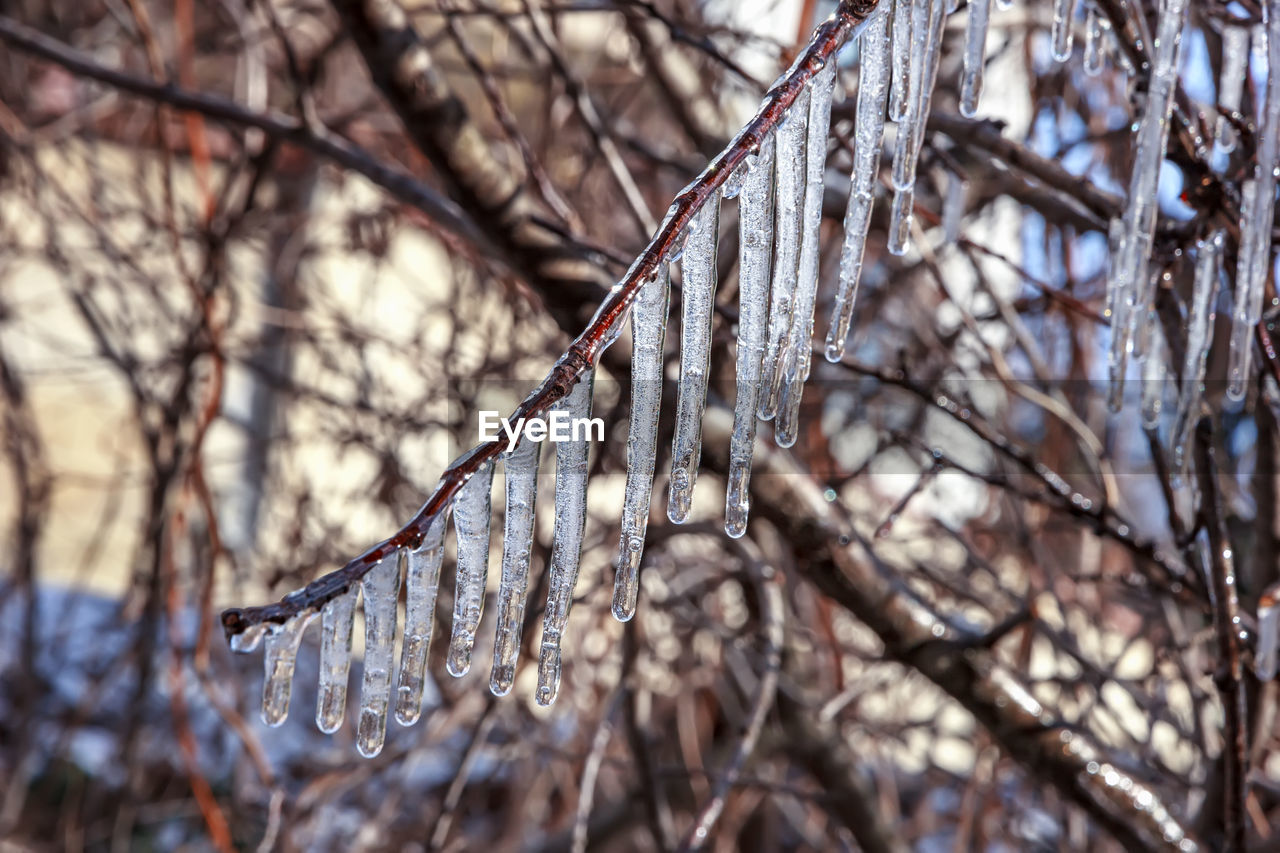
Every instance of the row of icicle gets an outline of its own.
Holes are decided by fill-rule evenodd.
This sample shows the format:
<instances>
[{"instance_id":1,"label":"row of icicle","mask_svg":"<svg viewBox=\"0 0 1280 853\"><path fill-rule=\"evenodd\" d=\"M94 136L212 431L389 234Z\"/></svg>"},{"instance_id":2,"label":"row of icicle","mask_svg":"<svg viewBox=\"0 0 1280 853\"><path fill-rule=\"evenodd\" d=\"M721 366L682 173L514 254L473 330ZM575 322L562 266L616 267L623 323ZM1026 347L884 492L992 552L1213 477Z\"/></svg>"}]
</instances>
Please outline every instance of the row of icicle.
<instances>
[{"instance_id":1,"label":"row of icicle","mask_svg":"<svg viewBox=\"0 0 1280 853\"><path fill-rule=\"evenodd\" d=\"M810 81L778 126L692 217L680 252L642 284L631 312L633 351L627 476L612 610L620 621L633 617L654 479L670 283L669 263L680 262L682 278L680 365L667 513L675 524L688 519L701 453L701 425L707 389L721 198L737 198L740 235L737 387L725 506L725 531L736 538L747 530L749 472L758 418L773 421L775 442L784 448L796 442L801 395L809 372L819 276L819 244L828 132L837 63L832 58ZM851 182L834 308L823 352L831 362L842 360L853 314L879 171L886 115L896 123L888 249L905 254L911 234L916 170L939 67L948 0L883 0L881 9L862 25ZM1164 367L1148 263L1157 214L1156 185L1167 138L1177 72L1178 38L1189 0L1164 0L1159 15L1149 93L1138 131L1135 166L1126 212L1112 226L1113 254L1106 301L1112 324L1112 400L1118 406L1128 355L1144 360L1144 372ZM401 725L413 724L421 714L427 660L443 557L447 510L432 520L420 547L390 555L362 578L366 649L356 739L361 755L376 756L384 743L393 679L397 605L403 572L406 606L393 714ZM533 539L540 443L523 441L502 457L506 498L496 641L489 687L496 696L510 692L520 651ZM546 706L556 700L561 676L561 644L577 579L585 520L588 444L585 438L557 444L554 531L535 700ZM453 509L457 538L456 594L446 669L455 677L468 673L486 592L494 463L488 463L462 486ZM1274 174L1260 166L1246 191L1240 270L1232 337L1232 394L1243 394L1252 324L1258 321L1268 265ZM1200 409L1200 391L1211 334L1224 237L1218 230L1200 242L1174 439L1175 471L1185 469L1187 442ZM324 732L335 732L344 719L356 591L354 587L323 606L317 725ZM266 636L263 719L274 726L287 715L296 654L305 628L317 614L310 610L281 625L259 625L231 639L236 651L250 651ZM960 95L961 113L974 115L981 89L990 0L970 0ZM1123 52L1107 47L1105 19L1091 6L1086 15L1085 69L1096 73L1109 52L1126 68ZM1258 162L1276 163L1280 86L1268 85ZM1229 73L1242 79L1249 48L1246 34L1227 38L1223 106L1239 103L1239 79L1231 96ZM1055 0L1051 40L1054 57L1065 60L1071 53L1071 24L1077 0ZM592 370L555 406L574 419L590 415ZM1280 70L1280 16L1270 0L1267 28L1254 33L1269 45L1270 68ZM1149 423L1159 416L1159 395L1144 392L1143 409ZM1262 633L1276 634L1275 606L1258 615ZM1220 123L1219 145L1231 128Z\"/></svg>"}]
</instances>

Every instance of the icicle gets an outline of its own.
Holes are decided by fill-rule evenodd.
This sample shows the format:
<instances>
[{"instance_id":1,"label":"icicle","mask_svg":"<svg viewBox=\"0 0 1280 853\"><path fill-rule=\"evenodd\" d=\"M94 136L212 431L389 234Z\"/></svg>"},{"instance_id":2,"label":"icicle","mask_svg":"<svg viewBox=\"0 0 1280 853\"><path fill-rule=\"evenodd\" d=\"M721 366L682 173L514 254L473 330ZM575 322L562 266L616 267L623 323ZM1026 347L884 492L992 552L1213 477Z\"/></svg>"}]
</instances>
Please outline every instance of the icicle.
<instances>
[{"instance_id":1,"label":"icicle","mask_svg":"<svg viewBox=\"0 0 1280 853\"><path fill-rule=\"evenodd\" d=\"M916 166L919 152L919 142L923 140L923 125L926 120L931 96L929 82L931 66L936 80L936 62L940 59L941 49L940 38L943 19L943 0L916 0L913 10L912 46L914 63L905 114L899 123L892 175L894 189L907 190L914 187Z\"/></svg>"},{"instance_id":2,"label":"icicle","mask_svg":"<svg viewBox=\"0 0 1280 853\"><path fill-rule=\"evenodd\" d=\"M345 713L352 642L352 631L357 589L354 585L351 589L326 603L322 610L322 622L319 681L315 722L319 730L325 733L333 733L341 726Z\"/></svg>"},{"instance_id":3,"label":"icicle","mask_svg":"<svg viewBox=\"0 0 1280 853\"><path fill-rule=\"evenodd\" d=\"M541 443L525 439L504 460L506 503L496 637L490 687L493 695L502 696L511 691L521 644L532 549L539 462Z\"/></svg>"},{"instance_id":4,"label":"icicle","mask_svg":"<svg viewBox=\"0 0 1280 853\"><path fill-rule=\"evenodd\" d=\"M1252 178L1244 181L1242 191L1241 232L1229 344L1228 397L1234 400L1242 399L1249 370L1252 346L1252 328L1250 313L1255 281L1265 287L1265 271L1256 277L1253 269L1259 250L1256 245L1262 233L1249 224L1257 222L1261 214L1258 181ZM1262 253L1269 254L1269 247L1263 247Z\"/></svg>"},{"instance_id":5,"label":"icicle","mask_svg":"<svg viewBox=\"0 0 1280 853\"><path fill-rule=\"evenodd\" d=\"M1252 188L1246 185L1245 209L1242 214L1240 245L1230 343L1227 396L1233 400L1243 399L1250 371L1253 329L1261 319L1266 284L1271 268L1271 231L1274 219L1276 170L1280 157L1280 10L1268 3L1265 36L1268 60L1267 85L1263 113L1258 135L1258 143Z\"/></svg>"},{"instance_id":6,"label":"icicle","mask_svg":"<svg viewBox=\"0 0 1280 853\"><path fill-rule=\"evenodd\" d=\"M261 715L264 723L273 727L281 725L287 717L297 652L306 628L315 616L315 611L305 611L294 616L281 625L271 625L264 628L265 642L264 666L265 672Z\"/></svg>"},{"instance_id":7,"label":"icicle","mask_svg":"<svg viewBox=\"0 0 1280 853\"><path fill-rule=\"evenodd\" d=\"M556 446L555 518L548 584L548 594L540 650L536 701L543 706L551 705L557 696L561 678L561 640L567 623L578 574L585 523L589 444L589 432L585 428L581 437L575 432L571 441L560 441ZM594 372L587 369L569 394L556 404L556 409L567 413L573 423L584 422L590 415Z\"/></svg>"},{"instance_id":8,"label":"icicle","mask_svg":"<svg viewBox=\"0 0 1280 853\"><path fill-rule=\"evenodd\" d=\"M986 44L990 10L990 0L970 0L964 52L964 60L959 109L963 116L972 117L976 114L982 87Z\"/></svg>"},{"instance_id":9,"label":"icicle","mask_svg":"<svg viewBox=\"0 0 1280 853\"><path fill-rule=\"evenodd\" d=\"M1164 344L1164 336L1156 316L1151 316L1148 321L1149 336L1148 347L1143 365L1141 402L1143 427L1148 430L1156 430L1162 409L1166 375Z\"/></svg>"},{"instance_id":10,"label":"icicle","mask_svg":"<svg viewBox=\"0 0 1280 853\"><path fill-rule=\"evenodd\" d=\"M893 11L891 56L892 62L892 82L888 105L888 115L894 122L901 122L906 113L910 84L912 61L912 21L914 4L913 0L895 0ZM864 50L867 44L865 38L863 44Z\"/></svg>"},{"instance_id":11,"label":"icicle","mask_svg":"<svg viewBox=\"0 0 1280 853\"><path fill-rule=\"evenodd\" d=\"M807 87L796 100L778 128L775 155L775 238L767 345L761 368L762 386L759 405L759 417L770 421L776 415L781 379L781 356L790 327L797 281L805 173L805 148L807 132L809 91Z\"/></svg>"},{"instance_id":12,"label":"icicle","mask_svg":"<svg viewBox=\"0 0 1280 853\"><path fill-rule=\"evenodd\" d=\"M1077 0L1054 0L1052 27L1052 56L1058 62L1065 62L1070 58L1072 50L1072 26L1076 8Z\"/></svg>"},{"instance_id":13,"label":"icicle","mask_svg":"<svg viewBox=\"0 0 1280 853\"><path fill-rule=\"evenodd\" d=\"M267 626L264 622L251 626L230 638L229 644L232 651L239 654L246 654L251 653L257 649L267 631Z\"/></svg>"},{"instance_id":14,"label":"icicle","mask_svg":"<svg viewBox=\"0 0 1280 853\"><path fill-rule=\"evenodd\" d=\"M1130 324L1129 318L1137 296L1131 283L1120 276L1120 261L1126 241L1125 226L1123 219L1115 218L1109 222L1108 241L1109 245L1106 300L1106 311L1110 325L1110 344L1108 356L1109 389L1108 404L1110 411L1117 412L1121 409L1128 355Z\"/></svg>"},{"instance_id":15,"label":"icicle","mask_svg":"<svg viewBox=\"0 0 1280 853\"><path fill-rule=\"evenodd\" d=\"M1179 480L1187 469L1188 457L1187 450L1192 439L1195 423L1200 413L1203 382L1209 351L1211 347L1220 274L1220 266L1224 242L1224 231L1218 228L1209 239L1199 241L1192 300L1189 313L1184 361L1181 376L1178 404L1172 435L1173 443L1173 473Z\"/></svg>"},{"instance_id":16,"label":"icicle","mask_svg":"<svg viewBox=\"0 0 1280 853\"><path fill-rule=\"evenodd\" d=\"M448 519L448 508L432 520L418 548L406 552L406 569L405 588L406 612L398 679L397 698L395 714L398 722L406 726L415 723L421 715L423 694L429 650L434 628L434 618L443 557L443 541Z\"/></svg>"},{"instance_id":17,"label":"icicle","mask_svg":"<svg viewBox=\"0 0 1280 853\"><path fill-rule=\"evenodd\" d=\"M959 236L960 224L964 214L969 187L968 181L958 174L949 173L948 177L946 194L943 202L942 221L946 243L955 243Z\"/></svg>"},{"instance_id":18,"label":"icicle","mask_svg":"<svg viewBox=\"0 0 1280 853\"><path fill-rule=\"evenodd\" d=\"M663 378L663 353L669 305L669 266L663 263L655 276L644 283L632 311L633 352L631 361L632 399L627 449L627 474L612 612L619 621L628 621L634 616L638 594L638 579L649 515L656 460L657 435ZM748 175L747 186L749 192L754 178ZM745 210L749 202L745 195L741 204Z\"/></svg>"},{"instance_id":19,"label":"icicle","mask_svg":"<svg viewBox=\"0 0 1280 853\"><path fill-rule=\"evenodd\" d=\"M725 520L725 531L733 538L741 537L745 533L749 511L749 494L748 487L757 422L756 413L760 389L761 367L766 338L770 255L772 244L772 177L774 161L774 139L769 135L762 143L758 158L745 182L739 208L740 251L739 270L739 327L737 347L736 392L733 433L731 437ZM882 38L886 27L885 16L879 15L870 26L879 30Z\"/></svg>"},{"instance_id":20,"label":"icicle","mask_svg":"<svg viewBox=\"0 0 1280 853\"><path fill-rule=\"evenodd\" d=\"M383 559L366 574L362 581L362 594L365 623L365 651L356 748L364 757L371 758L380 753L384 744L394 658L394 639L400 583L400 551Z\"/></svg>"},{"instance_id":21,"label":"icicle","mask_svg":"<svg viewBox=\"0 0 1280 853\"><path fill-rule=\"evenodd\" d=\"M912 188L903 190L895 190L892 198L887 248L890 253L896 256L901 256L905 254L910 244L910 235L913 218L914 194Z\"/></svg>"},{"instance_id":22,"label":"icicle","mask_svg":"<svg viewBox=\"0 0 1280 853\"><path fill-rule=\"evenodd\" d=\"M1123 377L1127 360L1126 348L1136 322L1144 318L1154 299L1153 279L1147 273L1158 210L1157 191L1160 167L1165 155L1174 88L1177 78L1180 35L1188 0L1164 0L1160 13L1148 97L1136 137L1134 163L1116 265L1111 272L1118 279L1108 287L1116 288L1124 318L1112 316L1111 397L1109 404L1115 412L1122 402Z\"/></svg>"},{"instance_id":23,"label":"icicle","mask_svg":"<svg viewBox=\"0 0 1280 853\"><path fill-rule=\"evenodd\" d=\"M1247 26L1225 26L1222 35L1222 46L1223 62L1219 80L1218 107L1228 113L1239 113L1241 106L1243 87L1247 77L1250 54L1250 32ZM1234 150L1236 142L1236 131L1225 115L1219 115L1216 123L1215 144L1217 151L1225 154Z\"/></svg>"},{"instance_id":24,"label":"icicle","mask_svg":"<svg viewBox=\"0 0 1280 853\"><path fill-rule=\"evenodd\" d=\"M861 58L852 171L850 175L850 193L844 220L844 238L841 255L839 285L825 347L825 357L833 363L843 358L854 311L873 205L876 180L879 172L884 131L885 104L888 87L888 70L886 62L889 50L887 27L882 16L871 22L861 36Z\"/></svg>"},{"instance_id":25,"label":"icicle","mask_svg":"<svg viewBox=\"0 0 1280 853\"><path fill-rule=\"evenodd\" d=\"M914 187L916 180L916 171L941 56L942 31L945 20L944 0L917 0L917 16L912 26L919 25L923 35L919 39L913 29L913 49L920 52L920 74L913 76L907 114L899 125L892 174L895 193L892 207L888 248L891 253L899 256L905 253L909 242L914 202ZM928 9L926 24L921 16L921 9Z\"/></svg>"},{"instance_id":26,"label":"icicle","mask_svg":"<svg viewBox=\"0 0 1280 853\"><path fill-rule=\"evenodd\" d=\"M1280 639L1280 583L1267 588L1260 597L1257 612L1257 624L1258 630L1255 648L1255 673L1258 680L1262 682L1270 681L1275 678L1277 670L1277 652Z\"/></svg>"},{"instance_id":27,"label":"icicle","mask_svg":"<svg viewBox=\"0 0 1280 853\"><path fill-rule=\"evenodd\" d=\"M1084 52L1084 69L1086 74L1090 76L1097 76L1103 70L1104 62L1105 39L1103 17L1092 2L1087 10L1086 21L1086 38Z\"/></svg>"},{"instance_id":28,"label":"icicle","mask_svg":"<svg viewBox=\"0 0 1280 853\"><path fill-rule=\"evenodd\" d=\"M805 156L806 179L798 280L792 322L785 349L780 359L783 365L783 383L780 391L775 438L780 447L793 446L798 433L799 410L804 383L808 376L811 358L813 322L819 280L822 210L826 155L836 63L830 62L812 78Z\"/></svg>"},{"instance_id":29,"label":"icicle","mask_svg":"<svg viewBox=\"0 0 1280 853\"><path fill-rule=\"evenodd\" d=\"M685 521L690 510L701 454L702 419L705 407L710 359L711 326L717 277L716 248L718 235L720 198L717 193L692 218L686 239L682 265L683 278L680 368L667 516L676 524Z\"/></svg>"},{"instance_id":30,"label":"icicle","mask_svg":"<svg viewBox=\"0 0 1280 853\"><path fill-rule=\"evenodd\" d=\"M491 495L494 467L492 462L488 462L472 476L459 492L454 510L454 518L457 536L457 567L451 639L445 666L451 675L458 677L469 672L474 643L482 613L487 582L490 537Z\"/></svg>"}]
</instances>

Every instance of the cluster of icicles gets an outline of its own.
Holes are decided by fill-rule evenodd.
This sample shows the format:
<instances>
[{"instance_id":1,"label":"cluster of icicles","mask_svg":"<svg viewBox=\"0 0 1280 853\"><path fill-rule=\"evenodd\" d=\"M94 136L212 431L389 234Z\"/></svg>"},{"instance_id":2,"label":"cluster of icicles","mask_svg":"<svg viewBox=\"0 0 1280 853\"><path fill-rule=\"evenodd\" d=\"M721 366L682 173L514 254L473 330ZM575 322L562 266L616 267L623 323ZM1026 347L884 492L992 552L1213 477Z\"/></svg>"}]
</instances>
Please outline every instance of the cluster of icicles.
<instances>
[{"instance_id":1,"label":"cluster of icicles","mask_svg":"<svg viewBox=\"0 0 1280 853\"><path fill-rule=\"evenodd\" d=\"M740 234L739 309L735 404L725 508L725 531L736 538L747 530L751 457L758 419L773 420L776 444L787 448L796 441L801 394L808 375L819 277L819 243L828 134L837 67L833 59L815 72L775 129L692 217L679 252L641 285L631 310L633 352L627 476L612 610L622 622L633 617L654 481L671 263L682 264L681 348L667 514L675 524L688 519L701 453L701 425L706 400L721 199L737 199ZM858 31L861 57L850 190L836 296L824 352L830 362L842 360L851 324L879 171L887 115L896 125L888 249L905 254L911 235L915 176L940 61L949 0L885 0ZM447 510L434 517L418 547L394 552L361 579L365 618L365 653L357 736L358 751L372 757L382 749L395 679L395 719L408 726L421 715L427 659L443 557ZM1119 405L1127 356L1145 359L1144 370L1163 370L1148 263L1157 214L1156 185L1167 138L1177 69L1178 43L1189 0L1164 0L1159 14L1149 95L1140 126L1128 210L1112 227L1113 252L1107 299L1112 326L1112 399ZM556 444L554 531L535 699L545 706L556 700L561 676L561 646L577 577L585 521L588 445L585 438ZM529 581L540 444L524 440L502 457L506 495L497 630L490 686L496 696L510 692L515 678ZM494 463L488 462L461 487L452 510L457 538L456 594L446 669L455 677L468 673L486 592ZM1261 166L1247 188L1232 348L1232 394L1242 395L1249 360L1248 332L1259 317L1269 249L1274 174ZM1224 239L1219 230L1200 242L1174 443L1177 470L1184 470L1187 440L1198 412ZM323 606L317 725L325 732L334 732L344 719L356 594L354 585ZM283 624L261 624L231 638L235 651L250 651L265 637L264 721L278 726L287 714L297 648L316 611L304 611ZM970 0L960 102L963 114L974 115L979 98L990 0ZM1237 104L1249 43L1229 37L1222 103ZM1280 85L1268 85L1259 163L1276 163ZM1075 0L1055 0L1052 53L1064 61L1070 54ZM575 419L589 416L593 396L590 368L556 407ZM1106 50L1104 18L1087 10L1086 70L1100 70ZM1272 14L1260 37L1269 45L1270 68L1280 71L1280 14ZM394 642L402 574L407 608L397 671ZM1152 421L1159 415L1159 394L1143 397L1143 411ZM1261 630L1276 634L1274 606Z\"/></svg>"}]
</instances>

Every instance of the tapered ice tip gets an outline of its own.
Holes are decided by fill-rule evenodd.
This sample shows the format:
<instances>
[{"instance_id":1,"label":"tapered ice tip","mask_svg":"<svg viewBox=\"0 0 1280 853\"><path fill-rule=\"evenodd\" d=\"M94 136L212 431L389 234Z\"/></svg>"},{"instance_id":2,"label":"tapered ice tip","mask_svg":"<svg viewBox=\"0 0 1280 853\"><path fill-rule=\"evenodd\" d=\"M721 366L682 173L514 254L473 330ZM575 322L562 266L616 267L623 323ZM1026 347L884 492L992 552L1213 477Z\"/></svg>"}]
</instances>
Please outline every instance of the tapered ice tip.
<instances>
[{"instance_id":1,"label":"tapered ice tip","mask_svg":"<svg viewBox=\"0 0 1280 853\"><path fill-rule=\"evenodd\" d=\"M385 743L386 718L384 714L380 713L375 709L365 707L361 711L358 724L357 739L357 749L364 758L372 758L381 753Z\"/></svg>"}]
</instances>

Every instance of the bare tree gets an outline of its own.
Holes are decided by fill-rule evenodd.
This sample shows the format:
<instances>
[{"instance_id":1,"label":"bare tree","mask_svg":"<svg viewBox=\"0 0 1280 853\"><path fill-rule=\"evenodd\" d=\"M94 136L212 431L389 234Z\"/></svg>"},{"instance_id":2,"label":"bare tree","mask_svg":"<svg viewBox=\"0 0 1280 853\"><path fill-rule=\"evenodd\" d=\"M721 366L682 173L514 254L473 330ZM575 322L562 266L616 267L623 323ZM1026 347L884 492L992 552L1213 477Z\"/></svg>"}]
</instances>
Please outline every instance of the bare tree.
<instances>
[{"instance_id":1,"label":"bare tree","mask_svg":"<svg viewBox=\"0 0 1280 853\"><path fill-rule=\"evenodd\" d=\"M17 849L56 847L690 849L1270 849L1277 809L1275 451L1280 368L1272 342L1274 163L1280 155L1280 3L891 1L816 3L266 1L15 3L0 13L0 367L7 527L0 626L0 837ZM553 444L477 440L482 410L527 420L554 412L599 417L604 434Z\"/></svg>"}]
</instances>

